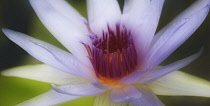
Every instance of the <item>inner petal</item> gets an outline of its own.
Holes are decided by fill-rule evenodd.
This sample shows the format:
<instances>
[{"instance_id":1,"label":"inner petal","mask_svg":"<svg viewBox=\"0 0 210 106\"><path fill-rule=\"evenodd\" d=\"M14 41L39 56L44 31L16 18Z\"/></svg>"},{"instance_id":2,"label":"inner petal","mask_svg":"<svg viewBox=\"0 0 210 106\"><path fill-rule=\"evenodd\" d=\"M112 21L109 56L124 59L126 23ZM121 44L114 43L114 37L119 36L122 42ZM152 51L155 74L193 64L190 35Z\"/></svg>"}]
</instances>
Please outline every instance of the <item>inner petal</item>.
<instances>
[{"instance_id":1,"label":"inner petal","mask_svg":"<svg viewBox=\"0 0 210 106\"><path fill-rule=\"evenodd\" d=\"M102 31L102 37L99 37L92 32L90 30L91 34L90 36L89 36L92 41L92 45L88 45L84 43L83 44L86 48L88 52L89 56L89 58L94 68L94 70L100 82L113 85L118 84L119 80L128 75L134 71L135 71L137 63L137 55L131 32L130 30L126 29L126 27L119 24L116 24L116 25L115 29L111 29L108 24L107 26L108 30L107 32Z\"/></svg>"}]
</instances>

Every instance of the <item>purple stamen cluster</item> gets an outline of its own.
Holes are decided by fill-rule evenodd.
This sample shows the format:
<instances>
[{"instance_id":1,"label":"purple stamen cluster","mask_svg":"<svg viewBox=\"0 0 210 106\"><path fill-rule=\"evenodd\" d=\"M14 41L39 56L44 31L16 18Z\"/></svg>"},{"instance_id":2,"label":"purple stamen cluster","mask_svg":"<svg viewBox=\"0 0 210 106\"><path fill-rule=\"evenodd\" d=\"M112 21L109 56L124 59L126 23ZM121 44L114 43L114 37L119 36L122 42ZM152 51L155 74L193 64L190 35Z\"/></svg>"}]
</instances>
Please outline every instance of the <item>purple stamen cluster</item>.
<instances>
[{"instance_id":1,"label":"purple stamen cluster","mask_svg":"<svg viewBox=\"0 0 210 106\"><path fill-rule=\"evenodd\" d=\"M106 81L106 80L111 81L115 81L120 79L131 73L135 70L137 63L137 56L131 32L127 30L125 26L121 27L121 26L117 24L116 27L114 31L108 26L107 25L108 29L107 31L102 33L102 37L98 37L97 35L93 34L89 36L92 41L92 46L83 43L87 50L89 55L89 58L94 68L96 74L99 79Z\"/></svg>"}]
</instances>

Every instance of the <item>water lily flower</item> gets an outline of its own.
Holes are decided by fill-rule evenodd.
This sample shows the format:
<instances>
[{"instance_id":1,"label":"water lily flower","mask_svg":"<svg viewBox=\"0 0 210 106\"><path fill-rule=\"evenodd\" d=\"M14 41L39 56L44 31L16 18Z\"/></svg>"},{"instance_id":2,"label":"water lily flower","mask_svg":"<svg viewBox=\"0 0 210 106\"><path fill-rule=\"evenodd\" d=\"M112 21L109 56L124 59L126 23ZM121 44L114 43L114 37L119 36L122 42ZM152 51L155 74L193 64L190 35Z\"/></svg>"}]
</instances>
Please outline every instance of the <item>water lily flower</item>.
<instances>
[{"instance_id":1,"label":"water lily flower","mask_svg":"<svg viewBox=\"0 0 210 106\"><path fill-rule=\"evenodd\" d=\"M82 97L87 96L95 96L94 106L123 106L129 103L135 106L162 106L164 105L155 94L160 95L174 95L197 96L210 97L210 84L209 82L188 74L175 70L177 70L189 64L199 56L200 52L180 60L161 67L156 67L162 62L176 49L187 40L202 23L207 16L210 6L210 0L198 0L166 26L156 33L156 29L158 24L164 0L125 0L123 11L120 10L117 0L87 0L88 21L82 16L71 6L64 0L30 0L31 5L42 22L55 38L59 40L71 53L65 51L50 44L18 32L7 29L3 29L4 34L11 40L28 52L31 55L47 65L42 65L26 66L17 68L2 72L3 75L10 76L15 76L32 79L45 82L52 83L52 90L19 104L21 106L43 106L56 105Z\"/></svg>"}]
</instances>

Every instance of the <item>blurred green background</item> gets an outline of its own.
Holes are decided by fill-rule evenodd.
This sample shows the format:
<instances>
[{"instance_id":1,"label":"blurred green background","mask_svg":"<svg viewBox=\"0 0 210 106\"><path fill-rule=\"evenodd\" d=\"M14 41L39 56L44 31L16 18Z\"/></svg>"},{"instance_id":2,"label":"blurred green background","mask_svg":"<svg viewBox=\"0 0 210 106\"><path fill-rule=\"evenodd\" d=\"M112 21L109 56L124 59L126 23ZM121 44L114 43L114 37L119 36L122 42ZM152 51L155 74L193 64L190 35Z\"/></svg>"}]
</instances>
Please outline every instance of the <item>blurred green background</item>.
<instances>
[{"instance_id":1,"label":"blurred green background","mask_svg":"<svg viewBox=\"0 0 210 106\"><path fill-rule=\"evenodd\" d=\"M28 34L29 35L53 44L64 49L65 49L47 30L42 24L39 20L35 13L32 9L28 1L29 0L0 0L0 29L7 28ZM164 65L185 57L197 52L202 47L204 47L204 51L201 57L189 65L182 69L182 71L195 75L210 81L210 13L207 18L198 30L180 47L165 61L161 64ZM46 91L51 89L50 84L45 83L26 79L11 77L4 77L0 75L0 106L12 106L23 101L33 97ZM0 31L0 71L12 67L24 65L29 64L36 64L41 62L28 55L25 51L5 37L5 35ZM158 28L159 30L165 25L169 22L177 15L196 0L166 0L164 5L163 10ZM210 98L175 96L158 96L167 106L210 106ZM93 101L94 97L85 97L60 105L63 106L91 106ZM70 4L78 10L83 16L87 17L86 4L85 0L68 0ZM118 0L122 8L123 6L123 0Z\"/></svg>"}]
</instances>

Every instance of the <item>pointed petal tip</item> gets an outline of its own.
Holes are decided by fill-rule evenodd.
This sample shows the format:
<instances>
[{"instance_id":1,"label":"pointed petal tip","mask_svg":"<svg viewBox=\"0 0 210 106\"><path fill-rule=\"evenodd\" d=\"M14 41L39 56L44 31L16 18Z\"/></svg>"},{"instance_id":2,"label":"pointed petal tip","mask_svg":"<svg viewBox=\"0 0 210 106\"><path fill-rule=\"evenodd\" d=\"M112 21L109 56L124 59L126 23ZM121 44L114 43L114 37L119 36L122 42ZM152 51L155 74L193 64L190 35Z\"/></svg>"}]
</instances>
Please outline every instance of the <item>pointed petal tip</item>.
<instances>
[{"instance_id":1,"label":"pointed petal tip","mask_svg":"<svg viewBox=\"0 0 210 106\"><path fill-rule=\"evenodd\" d=\"M9 39L13 41L11 38L12 35L18 36L19 35L15 33L21 33L19 32L5 28L2 28L2 31Z\"/></svg>"},{"instance_id":2,"label":"pointed petal tip","mask_svg":"<svg viewBox=\"0 0 210 106\"><path fill-rule=\"evenodd\" d=\"M52 89L58 93L65 94L66 94L68 93L58 88L56 85L52 84L51 85Z\"/></svg>"},{"instance_id":3,"label":"pointed petal tip","mask_svg":"<svg viewBox=\"0 0 210 106\"><path fill-rule=\"evenodd\" d=\"M2 31L7 37L6 33L7 35L9 31L13 31L11 30L6 28L2 28Z\"/></svg>"},{"instance_id":4,"label":"pointed petal tip","mask_svg":"<svg viewBox=\"0 0 210 106\"><path fill-rule=\"evenodd\" d=\"M2 28L3 33L6 29L7 28Z\"/></svg>"}]
</instances>

